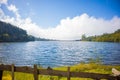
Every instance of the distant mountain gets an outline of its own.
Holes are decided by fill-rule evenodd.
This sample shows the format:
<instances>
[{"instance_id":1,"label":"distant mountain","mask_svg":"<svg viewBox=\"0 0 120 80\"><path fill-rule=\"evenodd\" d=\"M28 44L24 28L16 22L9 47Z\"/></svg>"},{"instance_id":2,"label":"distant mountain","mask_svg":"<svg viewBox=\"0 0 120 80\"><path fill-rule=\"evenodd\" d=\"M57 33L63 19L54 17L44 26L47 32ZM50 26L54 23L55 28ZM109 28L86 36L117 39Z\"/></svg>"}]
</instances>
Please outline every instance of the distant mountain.
<instances>
[{"instance_id":1,"label":"distant mountain","mask_svg":"<svg viewBox=\"0 0 120 80\"><path fill-rule=\"evenodd\" d=\"M33 36L29 35L28 35L26 31L17 27L18 26L11 25L11 24L0 21L0 42L15 42L28 41L34 41L35 39Z\"/></svg>"},{"instance_id":2,"label":"distant mountain","mask_svg":"<svg viewBox=\"0 0 120 80\"><path fill-rule=\"evenodd\" d=\"M84 35L82 35L82 37L81 41L91 41L104 42L120 42L120 29L119 29L113 33L110 34L106 33L102 35L96 36L91 36L87 37Z\"/></svg>"}]
</instances>

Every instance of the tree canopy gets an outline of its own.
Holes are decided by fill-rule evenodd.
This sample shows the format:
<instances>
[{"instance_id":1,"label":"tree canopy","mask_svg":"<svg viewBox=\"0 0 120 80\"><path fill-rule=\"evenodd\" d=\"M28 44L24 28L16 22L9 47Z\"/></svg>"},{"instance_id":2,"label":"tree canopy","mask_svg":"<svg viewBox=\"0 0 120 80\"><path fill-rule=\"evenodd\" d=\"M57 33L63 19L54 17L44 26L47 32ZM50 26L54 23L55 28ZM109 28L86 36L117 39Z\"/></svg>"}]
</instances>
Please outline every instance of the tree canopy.
<instances>
[{"instance_id":1,"label":"tree canopy","mask_svg":"<svg viewBox=\"0 0 120 80\"><path fill-rule=\"evenodd\" d=\"M93 36L85 37L85 33L83 36L82 34L82 39L80 40L85 41L91 41L104 42L120 42L120 29L119 29L113 33L107 34L109 33L105 33L102 35L97 36Z\"/></svg>"},{"instance_id":2,"label":"tree canopy","mask_svg":"<svg viewBox=\"0 0 120 80\"><path fill-rule=\"evenodd\" d=\"M11 25L11 24L0 21L0 42L15 42L28 41L34 41L35 39L33 36L29 35L28 35L26 31L17 27L18 26Z\"/></svg>"}]
</instances>

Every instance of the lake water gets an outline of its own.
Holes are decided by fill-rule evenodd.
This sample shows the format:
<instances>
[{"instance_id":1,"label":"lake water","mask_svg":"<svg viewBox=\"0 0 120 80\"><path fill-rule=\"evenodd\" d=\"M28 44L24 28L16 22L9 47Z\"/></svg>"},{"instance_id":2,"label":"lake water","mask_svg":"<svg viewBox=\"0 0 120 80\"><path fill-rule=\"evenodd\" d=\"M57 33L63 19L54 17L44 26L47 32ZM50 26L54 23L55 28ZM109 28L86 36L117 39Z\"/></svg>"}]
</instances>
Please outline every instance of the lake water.
<instances>
[{"instance_id":1,"label":"lake water","mask_svg":"<svg viewBox=\"0 0 120 80\"><path fill-rule=\"evenodd\" d=\"M103 64L109 64L116 65L120 65L120 43L116 43L100 42L90 42L72 41L36 41L34 42L23 42L5 43L0 43L0 63L8 64L12 64L13 63L18 66L33 66L33 64L42 65L40 66L46 67L51 66L49 67L67 66L77 64L81 62L87 62L91 59L100 59Z\"/></svg>"}]
</instances>

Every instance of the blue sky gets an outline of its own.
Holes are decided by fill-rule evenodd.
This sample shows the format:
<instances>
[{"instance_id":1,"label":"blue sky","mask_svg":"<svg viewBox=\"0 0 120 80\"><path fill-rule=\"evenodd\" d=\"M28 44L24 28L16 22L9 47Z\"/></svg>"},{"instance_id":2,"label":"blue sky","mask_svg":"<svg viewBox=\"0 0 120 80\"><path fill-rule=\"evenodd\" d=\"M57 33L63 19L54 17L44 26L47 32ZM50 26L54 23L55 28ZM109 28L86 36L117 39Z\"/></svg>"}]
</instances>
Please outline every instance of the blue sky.
<instances>
[{"instance_id":1,"label":"blue sky","mask_svg":"<svg viewBox=\"0 0 120 80\"><path fill-rule=\"evenodd\" d=\"M105 19L110 19L114 16L116 16L120 17L120 0L18 0L20 1L16 0L8 0L8 4L13 4L18 8L20 15L24 18L29 17L36 23L41 26L46 27L54 27L59 23L61 19L68 17L73 18L75 16L81 15L82 13L86 13L90 15L90 16L94 16L98 18L101 17ZM2 6L2 7L7 15L14 16L14 15L5 9L6 8Z\"/></svg>"},{"instance_id":2,"label":"blue sky","mask_svg":"<svg viewBox=\"0 0 120 80\"><path fill-rule=\"evenodd\" d=\"M10 23L19 27L27 31L28 34L38 37L50 39L67 40L71 40L80 39L83 34L86 34L87 36L100 35L104 33L111 33L118 29L120 29L120 0L0 0L0 20Z\"/></svg>"}]
</instances>

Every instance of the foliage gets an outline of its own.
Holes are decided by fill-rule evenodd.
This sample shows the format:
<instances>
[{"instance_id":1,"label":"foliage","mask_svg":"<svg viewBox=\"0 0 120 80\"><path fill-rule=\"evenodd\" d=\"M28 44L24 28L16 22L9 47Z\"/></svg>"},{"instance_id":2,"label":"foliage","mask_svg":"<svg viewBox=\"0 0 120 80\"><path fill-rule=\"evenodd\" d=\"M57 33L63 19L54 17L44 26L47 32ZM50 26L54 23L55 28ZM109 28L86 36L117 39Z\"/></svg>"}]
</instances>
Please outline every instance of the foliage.
<instances>
[{"instance_id":1,"label":"foliage","mask_svg":"<svg viewBox=\"0 0 120 80\"><path fill-rule=\"evenodd\" d=\"M94 36L84 37L83 36L81 40L84 41L91 41L104 42L120 42L120 29L119 29L113 33L110 34L106 33L102 35L98 36ZM85 36L85 35L86 34L82 35Z\"/></svg>"},{"instance_id":2,"label":"foliage","mask_svg":"<svg viewBox=\"0 0 120 80\"><path fill-rule=\"evenodd\" d=\"M85 40L86 39L86 35L84 33L82 36L82 40Z\"/></svg>"},{"instance_id":3,"label":"foliage","mask_svg":"<svg viewBox=\"0 0 120 80\"><path fill-rule=\"evenodd\" d=\"M36 41L55 41L55 40L42 38L35 38Z\"/></svg>"},{"instance_id":4,"label":"foliage","mask_svg":"<svg viewBox=\"0 0 120 80\"><path fill-rule=\"evenodd\" d=\"M32 36L27 35L27 32L26 31L15 26L8 23L7 23L0 21L0 42L14 42L27 41L33 41L36 39Z\"/></svg>"}]
</instances>

